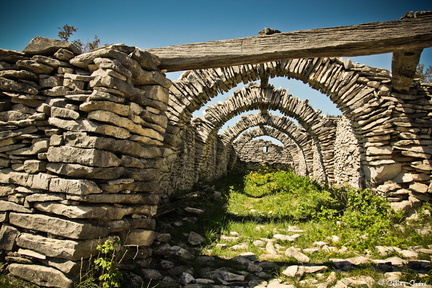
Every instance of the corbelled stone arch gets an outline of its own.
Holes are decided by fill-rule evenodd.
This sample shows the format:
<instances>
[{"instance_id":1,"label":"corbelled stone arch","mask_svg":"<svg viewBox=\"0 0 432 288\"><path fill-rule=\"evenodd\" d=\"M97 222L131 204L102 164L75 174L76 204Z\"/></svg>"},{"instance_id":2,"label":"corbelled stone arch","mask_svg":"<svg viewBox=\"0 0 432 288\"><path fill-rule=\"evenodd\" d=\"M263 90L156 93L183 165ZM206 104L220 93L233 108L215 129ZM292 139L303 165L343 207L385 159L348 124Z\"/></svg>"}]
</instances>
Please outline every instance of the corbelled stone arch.
<instances>
[{"instance_id":1,"label":"corbelled stone arch","mask_svg":"<svg viewBox=\"0 0 432 288\"><path fill-rule=\"evenodd\" d=\"M235 125L224 130L220 136L223 143L229 148L234 143L240 144L239 139L249 139L245 137L249 134L252 138L260 136L263 136L265 132L268 132L270 136L280 141L286 145L287 141L283 141L280 139L290 139L291 143L294 144L300 162L299 166L304 168L298 170L300 175L307 175L309 171L312 171L313 163L313 155L311 146L314 145L312 140L307 133L306 133L287 117L283 117L266 113L264 114L258 113L256 114L250 114L242 116L240 120ZM260 127L252 130L247 130L256 126Z\"/></svg>"},{"instance_id":2,"label":"corbelled stone arch","mask_svg":"<svg viewBox=\"0 0 432 288\"><path fill-rule=\"evenodd\" d=\"M206 110L203 117L195 119L193 123L200 135L202 146L202 155L200 158L200 162L204 168L206 167L205 160L213 139L215 139L218 131L222 125L235 116L249 110L259 109L270 110L278 110L285 115L296 119L305 129L311 136L317 148L317 154L319 158L318 165L314 170L316 179L322 181L332 181L333 171L332 166L333 148L331 139L334 137L335 127L333 121L321 115L321 111L313 109L308 103L290 95L287 90L281 89L274 89L271 85L266 88L261 88L255 84L251 84L239 90L238 90L224 102L213 105Z\"/></svg>"},{"instance_id":3,"label":"corbelled stone arch","mask_svg":"<svg viewBox=\"0 0 432 288\"><path fill-rule=\"evenodd\" d=\"M182 126L189 121L191 113L201 107L220 92L225 92L234 87L241 82L248 83L262 78L285 77L296 79L308 84L330 98L350 121L362 150L362 166L366 176L366 182L372 184L383 181L379 176L381 170L386 170L388 166L394 164L376 160L389 156L377 150L366 151L369 146L390 146L390 137L386 137L392 133L392 124L390 120L397 100L393 97L389 97L391 92L391 79L389 71L360 64L354 64L349 60L342 60L338 58L326 58L311 58L284 60L253 65L249 64L237 66L189 71L171 86L168 113L169 123L166 136L166 144L175 147L181 134ZM377 135L384 136L377 141ZM372 156L365 155L371 152Z\"/></svg>"},{"instance_id":4,"label":"corbelled stone arch","mask_svg":"<svg viewBox=\"0 0 432 288\"><path fill-rule=\"evenodd\" d=\"M235 87L242 82L246 84L263 78L286 77L296 79L308 84L313 88L328 96L340 108L342 112L350 114L347 118L355 120L357 114L362 112L356 109L365 105L374 103L372 99L379 101L378 95L372 93L382 91L381 95L387 94L389 86L387 85L390 81L389 71L382 69L353 64L350 60L342 60L338 58L326 58L314 58L294 59L264 63L251 65L251 64L236 66L188 71L175 81L170 89L168 116L172 119L171 124L178 124L181 120L188 121L188 115L199 109L212 98L222 92L226 92Z\"/></svg>"},{"instance_id":5,"label":"corbelled stone arch","mask_svg":"<svg viewBox=\"0 0 432 288\"><path fill-rule=\"evenodd\" d=\"M290 136L275 128L267 126L259 126L252 129L245 131L239 135L237 140L234 142L234 146L237 153L241 155L241 152L246 144L252 140L258 137L264 136L268 136L278 140L284 145L285 153L287 153L291 159L291 166L296 174L303 176L307 176L307 169L304 154L305 151L296 143L296 139L291 138Z\"/></svg>"}]
</instances>

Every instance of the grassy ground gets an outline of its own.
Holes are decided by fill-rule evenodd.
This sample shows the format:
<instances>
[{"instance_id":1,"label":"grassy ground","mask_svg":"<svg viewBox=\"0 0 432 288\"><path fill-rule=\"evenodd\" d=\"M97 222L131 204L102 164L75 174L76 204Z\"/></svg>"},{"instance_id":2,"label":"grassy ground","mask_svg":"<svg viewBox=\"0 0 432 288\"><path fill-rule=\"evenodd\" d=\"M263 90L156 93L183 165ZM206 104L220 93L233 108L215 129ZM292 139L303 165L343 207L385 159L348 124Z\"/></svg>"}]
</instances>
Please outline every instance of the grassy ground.
<instances>
[{"instance_id":1,"label":"grassy ground","mask_svg":"<svg viewBox=\"0 0 432 288\"><path fill-rule=\"evenodd\" d=\"M274 240L273 245L280 252L291 246L301 249L312 248L315 241L325 241L329 248L313 253L308 253L311 263L328 264L334 257L342 259L364 255L374 259L382 259L375 246L395 246L402 249L406 249L411 246L427 247L432 244L432 225L430 213L432 207L428 204L421 209L418 217L407 222L403 216L391 210L388 203L381 197L376 196L368 190L358 191L348 187L332 187L322 186L306 177L300 177L291 172L263 170L242 175L231 175L211 184L216 188L208 190L208 195L191 198L187 205L205 210L204 214L199 215L192 225L184 225L169 231L172 235L174 243L185 242L187 234L192 230L204 236L207 241L200 248L200 254L218 256L221 265L237 265L231 259L243 252L253 252L260 261L271 261L281 265L273 271L273 276L293 284L297 287L317 287L312 284L306 285L297 279L289 279L281 273L283 266L298 265L298 261L279 252L277 259L271 258L265 244L276 234L291 235L300 234L293 242L285 240ZM364 264L345 272L327 270L321 274L322 279L335 276L334 283L343 277L370 276L377 281L383 278L383 273L375 270L370 264ZM18 287L29 288L37 287L0 274L0 288ZM420 277L415 271L408 269L404 271L402 280L410 281L414 279L432 283L432 279ZM175 218L180 220L191 216L180 208ZM418 259L431 260L430 254L420 254ZM303 277L301 280L317 276L312 274ZM391 256L400 256L396 251ZM229 249L236 245L238 249ZM222 192L216 194L214 190Z\"/></svg>"},{"instance_id":2,"label":"grassy ground","mask_svg":"<svg viewBox=\"0 0 432 288\"><path fill-rule=\"evenodd\" d=\"M323 187L305 177L300 177L287 171L270 171L266 169L257 172L251 172L245 175L233 175L215 183L216 189L224 192L218 201L196 198L189 206L205 208L206 214L200 216L193 230L206 237L208 244L202 247L202 254L213 255L228 259L236 256L243 252L252 252L261 260L272 260L266 258L268 254L265 248L257 246L255 241L263 238L270 239L276 234L294 235L296 230L303 230L294 242L275 240L274 245L283 249L292 246L303 249L314 247L313 243L317 241L327 241L329 250L308 254L312 263L327 263L333 258L346 258L365 255L375 259L382 259L375 246L395 246L402 249L406 249L411 246L421 246L426 248L432 244L431 218L427 211L432 207L428 204L421 209L420 217L406 222L403 216L391 210L388 202L368 190L359 191L348 187ZM368 275L377 280L383 275L374 270L371 265L363 265L347 273L337 274L337 277ZM293 263L293 259L282 254L278 262ZM432 260L429 254L419 254L419 259ZM238 244L238 249L226 249ZM401 256L396 252L389 256ZM179 238L184 231L178 230ZM414 275L409 275L408 279L413 279Z\"/></svg>"}]
</instances>

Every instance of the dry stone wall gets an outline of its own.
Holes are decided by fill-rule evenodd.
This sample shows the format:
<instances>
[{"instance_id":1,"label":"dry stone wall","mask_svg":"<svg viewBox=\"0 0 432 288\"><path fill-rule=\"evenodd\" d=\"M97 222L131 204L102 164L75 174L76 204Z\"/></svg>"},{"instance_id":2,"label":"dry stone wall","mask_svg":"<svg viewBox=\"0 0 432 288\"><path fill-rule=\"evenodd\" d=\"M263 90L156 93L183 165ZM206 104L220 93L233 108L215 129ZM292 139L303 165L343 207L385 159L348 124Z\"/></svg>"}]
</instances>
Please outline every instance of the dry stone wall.
<instances>
[{"instance_id":1,"label":"dry stone wall","mask_svg":"<svg viewBox=\"0 0 432 288\"><path fill-rule=\"evenodd\" d=\"M432 85L428 84L419 85L417 82L407 93L391 93L389 97L395 104L391 116L391 122L393 125L391 132L380 137L390 138L390 145L375 147L383 154L391 155L390 162L393 169L388 171L386 175L381 174L386 181L381 181L377 187L377 191L393 202L392 205L395 209L402 209L406 211L412 211L418 208L423 202L431 202L432 198L432 184L430 180L432 171L431 149L432 139ZM388 161L390 160L384 159L380 161Z\"/></svg>"},{"instance_id":2,"label":"dry stone wall","mask_svg":"<svg viewBox=\"0 0 432 288\"><path fill-rule=\"evenodd\" d=\"M0 232L0 247L9 264L8 269L13 274L43 286L58 287L69 287L78 271L81 263L95 253L96 246L109 237L118 236L124 245L132 245L135 250L125 257L133 257L144 265L152 254L149 245L153 242L155 223L153 217L157 210L163 158L170 154L169 149L163 147L163 134L167 126L166 108L170 83L157 69L158 59L142 50L124 45L112 45L87 54L78 55L73 46L66 42L37 37L30 42L23 52L0 50L0 215L2 221Z\"/></svg>"},{"instance_id":3,"label":"dry stone wall","mask_svg":"<svg viewBox=\"0 0 432 288\"><path fill-rule=\"evenodd\" d=\"M246 141L251 144L244 152L263 162L273 161L275 156L298 169L319 180L370 187L391 201L394 208L410 211L431 200L432 87L416 82L407 93L393 91L389 71L334 58L295 59L258 64L190 71L172 84L158 69L159 59L141 49L120 44L108 46L80 56L74 47L66 42L36 37L22 52L0 49L0 248L11 273L41 285L56 287L70 287L82 261L95 252L96 245L111 237L118 236L125 245L134 249L125 259L133 257L138 265L145 266L150 260L158 204L177 190L188 189L201 181L214 180L237 167L244 167L233 144L249 125L269 125L288 136L297 146L296 151L292 144L279 147L264 141ZM212 106L203 118L191 120L191 114L220 92L227 91L241 82L247 83L278 76L298 79L327 95L345 115L337 120L322 115L284 90L252 84L238 91L225 103ZM233 116L250 109L261 109L261 115L246 119L233 129L219 135L217 130ZM262 116L273 109L297 119L304 129L296 131L285 118Z\"/></svg>"},{"instance_id":4,"label":"dry stone wall","mask_svg":"<svg viewBox=\"0 0 432 288\"><path fill-rule=\"evenodd\" d=\"M166 180L168 184L166 186L165 197L168 197L172 194L177 191L184 191L192 188L198 181L196 154L197 145L196 143L197 139L197 135L196 131L193 126L189 126L183 134L181 145L178 152L177 156L173 162L172 167L169 171L165 176L170 178Z\"/></svg>"},{"instance_id":5,"label":"dry stone wall","mask_svg":"<svg viewBox=\"0 0 432 288\"><path fill-rule=\"evenodd\" d=\"M335 147L334 159L335 167L335 182L339 184L343 184L345 183L353 187L360 188L364 187L364 176L362 172L360 163L361 159L360 146L351 126L350 122L345 116L341 115L337 121L336 135L334 147Z\"/></svg>"},{"instance_id":6,"label":"dry stone wall","mask_svg":"<svg viewBox=\"0 0 432 288\"><path fill-rule=\"evenodd\" d=\"M255 166L252 164L258 163L260 166L264 165L269 166L283 166L288 169L293 167L294 163L293 158L289 151L289 149L285 149L283 146L277 145L271 141L262 139L259 139L250 141L244 144L238 155L241 161L246 163L246 167Z\"/></svg>"}]
</instances>

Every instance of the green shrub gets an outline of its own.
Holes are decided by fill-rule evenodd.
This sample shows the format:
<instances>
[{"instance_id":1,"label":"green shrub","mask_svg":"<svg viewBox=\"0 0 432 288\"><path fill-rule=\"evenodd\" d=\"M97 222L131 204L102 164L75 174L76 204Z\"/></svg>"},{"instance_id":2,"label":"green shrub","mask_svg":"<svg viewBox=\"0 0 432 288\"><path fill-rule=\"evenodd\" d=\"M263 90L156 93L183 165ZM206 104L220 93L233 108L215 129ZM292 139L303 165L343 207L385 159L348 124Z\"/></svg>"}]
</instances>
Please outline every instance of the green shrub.
<instances>
[{"instance_id":1,"label":"green shrub","mask_svg":"<svg viewBox=\"0 0 432 288\"><path fill-rule=\"evenodd\" d=\"M120 241L118 237L112 239L108 239L102 244L98 245L96 249L99 251L96 259L94 259L93 263L90 262L90 266L78 283L76 283L75 288L107 288L120 287L120 283L122 279L122 275L118 267L119 265L119 261L117 252L116 245L120 245Z\"/></svg>"}]
</instances>

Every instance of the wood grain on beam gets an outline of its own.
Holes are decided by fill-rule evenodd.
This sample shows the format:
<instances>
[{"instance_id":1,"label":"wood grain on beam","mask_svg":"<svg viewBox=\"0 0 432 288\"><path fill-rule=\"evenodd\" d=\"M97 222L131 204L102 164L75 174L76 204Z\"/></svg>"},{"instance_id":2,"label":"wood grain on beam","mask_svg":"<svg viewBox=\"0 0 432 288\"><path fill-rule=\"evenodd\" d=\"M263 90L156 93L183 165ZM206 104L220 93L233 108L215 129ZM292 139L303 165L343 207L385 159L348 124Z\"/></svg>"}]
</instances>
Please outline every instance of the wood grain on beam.
<instances>
[{"instance_id":1,"label":"wood grain on beam","mask_svg":"<svg viewBox=\"0 0 432 288\"><path fill-rule=\"evenodd\" d=\"M377 54L401 51L409 51L432 46L432 15L426 14L421 17L385 22L376 22L350 26L345 26L280 33L269 35L262 35L243 38L187 44L150 49L146 50L160 57L162 62L160 68L169 71L176 71L238 65L249 63L257 63L294 58L327 57L347 57Z\"/></svg>"},{"instance_id":2,"label":"wood grain on beam","mask_svg":"<svg viewBox=\"0 0 432 288\"><path fill-rule=\"evenodd\" d=\"M414 49L416 50L404 51L398 51L393 53L392 64L392 83L393 89L400 91L408 91L413 81L416 71L417 66L419 62L420 56L423 49Z\"/></svg>"}]
</instances>

